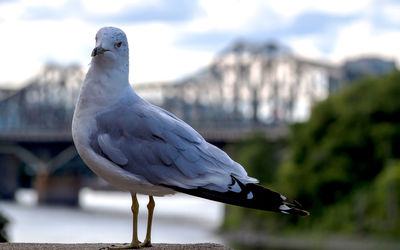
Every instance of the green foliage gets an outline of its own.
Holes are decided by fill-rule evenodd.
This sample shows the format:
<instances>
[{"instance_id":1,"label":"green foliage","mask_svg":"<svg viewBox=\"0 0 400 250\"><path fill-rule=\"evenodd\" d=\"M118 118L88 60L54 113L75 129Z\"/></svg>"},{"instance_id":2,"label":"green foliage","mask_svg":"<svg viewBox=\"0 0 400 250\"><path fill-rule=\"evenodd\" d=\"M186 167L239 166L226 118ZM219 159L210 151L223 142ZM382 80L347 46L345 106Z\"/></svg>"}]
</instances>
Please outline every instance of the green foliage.
<instances>
[{"instance_id":1,"label":"green foliage","mask_svg":"<svg viewBox=\"0 0 400 250\"><path fill-rule=\"evenodd\" d=\"M0 242L7 242L7 234L5 228L6 230L6 226L8 222L8 221L0 212Z\"/></svg>"},{"instance_id":2,"label":"green foliage","mask_svg":"<svg viewBox=\"0 0 400 250\"><path fill-rule=\"evenodd\" d=\"M319 214L324 210L325 206L346 200L352 192L371 183L382 170L387 161L393 158L400 158L400 73L395 74L379 79L368 79L351 86L341 93L330 98L316 106L309 121L303 124L299 124L293 127L293 136L291 142L292 155L282 172L280 176L283 183L289 187L291 194L299 198L307 207L311 207L314 213Z\"/></svg>"},{"instance_id":3,"label":"green foliage","mask_svg":"<svg viewBox=\"0 0 400 250\"><path fill-rule=\"evenodd\" d=\"M249 138L238 144L231 145L226 149L231 156L239 163L244 166L249 176L255 177L261 182L259 183L273 189L278 189L275 188L277 176L278 168L287 151L287 142L285 139L281 139L272 141L266 139L260 131L255 131ZM244 209L240 207L232 206L228 205L226 208L226 216L221 229L247 228L264 229L275 229L277 230L283 226L285 221L288 217L284 215L269 213L262 211L250 209Z\"/></svg>"},{"instance_id":4,"label":"green foliage","mask_svg":"<svg viewBox=\"0 0 400 250\"><path fill-rule=\"evenodd\" d=\"M371 184L357 190L350 195L347 202L339 202L327 207L323 213L323 217L319 219L319 223L314 223L314 229L325 231L336 231L363 234L367 233L372 234L392 236L398 236L400 229L400 162L398 161L393 163L389 163L374 180Z\"/></svg>"},{"instance_id":5,"label":"green foliage","mask_svg":"<svg viewBox=\"0 0 400 250\"><path fill-rule=\"evenodd\" d=\"M311 216L307 218L272 216L268 213L249 212L246 218L254 218L255 224L262 225L265 220L269 230L309 230L321 232L342 232L363 234L398 235L400 231L400 88L400 73L396 72L390 75L374 79L365 79L349 86L339 93L316 105L309 120L305 123L293 125L288 144L290 154L282 163L278 152L285 148L284 144L279 145L279 150L269 150L268 143L259 138L247 141L246 148L239 150L236 158L248 169L250 173L281 192L299 201L311 212ZM235 217L235 223L238 224L239 219ZM272 157L273 164L268 164ZM235 214L240 217L240 211Z\"/></svg>"},{"instance_id":6,"label":"green foliage","mask_svg":"<svg viewBox=\"0 0 400 250\"><path fill-rule=\"evenodd\" d=\"M369 231L383 233L398 236L400 229L400 161L396 161L388 164L384 169L377 177L372 188L368 194L366 194L367 198L367 202L365 210L365 216L364 229Z\"/></svg>"},{"instance_id":7,"label":"green foliage","mask_svg":"<svg viewBox=\"0 0 400 250\"><path fill-rule=\"evenodd\" d=\"M256 131L246 140L241 143L236 149L238 151L236 155L237 155L236 161L242 165L245 166L247 171L250 176L257 176L260 182L264 184L269 184L273 183L276 177L276 172L281 159L282 152L284 151L284 141L267 141L264 137L260 132Z\"/></svg>"}]
</instances>

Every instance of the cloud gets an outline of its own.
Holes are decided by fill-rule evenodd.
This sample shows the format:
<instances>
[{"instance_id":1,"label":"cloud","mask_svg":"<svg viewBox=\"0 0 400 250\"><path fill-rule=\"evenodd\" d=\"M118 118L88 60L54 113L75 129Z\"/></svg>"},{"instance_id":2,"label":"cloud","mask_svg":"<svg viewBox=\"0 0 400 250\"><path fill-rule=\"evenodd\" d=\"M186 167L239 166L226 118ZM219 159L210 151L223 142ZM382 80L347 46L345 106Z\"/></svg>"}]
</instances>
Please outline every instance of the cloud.
<instances>
[{"instance_id":1,"label":"cloud","mask_svg":"<svg viewBox=\"0 0 400 250\"><path fill-rule=\"evenodd\" d=\"M359 15L347 15L329 14L325 14L321 12L317 12L313 11L312 12L306 11L297 16L282 32L288 35L303 35L320 34L335 31L348 23L359 18Z\"/></svg>"},{"instance_id":2,"label":"cloud","mask_svg":"<svg viewBox=\"0 0 400 250\"><path fill-rule=\"evenodd\" d=\"M221 0L217 1L209 0L199 0L199 7L203 9L204 13L197 22L203 25L203 31L217 31L244 32L255 27L273 27L276 23L280 21L280 17L273 12L264 2L263 0L258 0L244 1L238 0L234 1L230 0ZM260 18L261 16L263 21L268 20L267 22L260 22Z\"/></svg>"},{"instance_id":3,"label":"cloud","mask_svg":"<svg viewBox=\"0 0 400 250\"><path fill-rule=\"evenodd\" d=\"M400 40L400 33L395 30L390 31L382 30L376 30L370 22L366 21L358 21L348 25L348 26L342 29L338 35L337 41L334 49L329 56L332 60L339 61L351 57L366 55L378 55L393 58L397 58L398 63L400 58L400 48L398 44Z\"/></svg>"},{"instance_id":4,"label":"cloud","mask_svg":"<svg viewBox=\"0 0 400 250\"><path fill-rule=\"evenodd\" d=\"M288 45L299 55L338 61L350 56L368 53L382 54L400 59L400 53L397 45L400 40L400 2L393 0L340 0L330 1L308 0L299 1L285 0L186 0L114 0L110 1L102 0L28 0L10 1L0 0L0 29L4 35L0 42L3 51L0 60L0 66L3 70L0 81L20 81L35 73L40 66L48 61L77 62L86 66L90 60L90 52L94 43L94 35L100 27L107 25L119 26L128 34L131 47L131 74L134 82L165 80L173 80L195 71L210 61L215 53L219 52L234 41L240 39L258 42L274 40Z\"/></svg>"},{"instance_id":5,"label":"cloud","mask_svg":"<svg viewBox=\"0 0 400 250\"><path fill-rule=\"evenodd\" d=\"M94 43L94 35L95 29L84 22L77 20L70 19L65 20L61 23L45 21L28 22L17 20L9 21L8 25L0 24L0 28L4 34L13 34L4 39L0 39L0 46L2 49L2 56L0 60L0 67L2 70L1 81L5 81L22 82L37 72L43 64L50 61L54 61L62 63L70 63L77 62L83 65L89 63L91 44Z\"/></svg>"},{"instance_id":6,"label":"cloud","mask_svg":"<svg viewBox=\"0 0 400 250\"><path fill-rule=\"evenodd\" d=\"M300 1L284 0L267 0L269 7L281 16L288 19L292 19L305 12L318 12L327 14L344 15L354 14L362 12L369 8L372 4L374 0L351 0L353 1L345 0L324 1L316 0L304 0Z\"/></svg>"},{"instance_id":7,"label":"cloud","mask_svg":"<svg viewBox=\"0 0 400 250\"><path fill-rule=\"evenodd\" d=\"M373 20L373 22L374 28L387 30L400 29L400 2L387 2L389 3L376 5L375 11L374 15L369 18Z\"/></svg>"},{"instance_id":8,"label":"cloud","mask_svg":"<svg viewBox=\"0 0 400 250\"><path fill-rule=\"evenodd\" d=\"M279 40L284 43L289 41L293 42L294 40L301 41L303 49L306 41L312 41L314 47L312 53L314 55L318 53L314 49L318 49L322 52L318 54L327 53L332 50L339 30L350 22L359 19L357 15L349 15L325 14L318 12L304 12L289 22L278 22L274 16L276 15L271 12L269 15L259 15L258 18L254 19L252 24L249 28L241 30L207 30L204 32L190 32L177 41L178 45L188 48L203 50L219 50L231 42L241 37L261 41L274 39ZM258 25L253 22L262 23L276 23L273 25Z\"/></svg>"},{"instance_id":9,"label":"cloud","mask_svg":"<svg viewBox=\"0 0 400 250\"><path fill-rule=\"evenodd\" d=\"M121 12L112 16L106 17L111 19L117 22L122 22L126 23L133 22L179 22L190 20L201 14L201 12L197 6L195 1L190 1L171 0L167 1L158 1L153 4L149 4L138 6L132 7L128 7ZM97 20L101 21L103 19L101 17ZM95 16L91 18L96 19Z\"/></svg>"},{"instance_id":10,"label":"cloud","mask_svg":"<svg viewBox=\"0 0 400 250\"><path fill-rule=\"evenodd\" d=\"M307 36L305 37L289 39L286 42L289 47L293 50L295 54L303 56L306 56L310 58L319 59L323 58L324 56L320 49L319 48L319 41L318 37L314 36Z\"/></svg>"},{"instance_id":11,"label":"cloud","mask_svg":"<svg viewBox=\"0 0 400 250\"><path fill-rule=\"evenodd\" d=\"M325 59L341 60L345 58L345 54L354 55L368 52L387 55L396 54L395 39L399 33L400 25L400 2L391 0L375 1L350 1L345 0L331 1L320 1L308 0L295 2L284 0L276 1L272 0L263 2L255 1L249 1L258 7L242 8L243 13L251 9L253 17L245 15L244 19L235 10L238 2L232 2L233 10L215 7L214 12L224 13L222 23L228 26L231 19L235 19L233 23L238 22L245 23L236 29L232 27L218 28L204 25L199 31L188 32L177 39L177 46L199 50L209 50L218 51L234 40L241 37L251 40L265 41L273 39L289 45L297 52L304 56L319 57ZM222 27L217 17L212 24L217 27ZM392 48L393 54L386 48L387 44ZM209 14L207 8L205 13Z\"/></svg>"},{"instance_id":12,"label":"cloud","mask_svg":"<svg viewBox=\"0 0 400 250\"><path fill-rule=\"evenodd\" d=\"M0 0L0 5L3 5L1 4L12 2L12 0Z\"/></svg>"},{"instance_id":13,"label":"cloud","mask_svg":"<svg viewBox=\"0 0 400 250\"><path fill-rule=\"evenodd\" d=\"M74 1L66 1L63 5L53 6L44 5L40 6L32 6L26 9L23 17L32 20L60 20L73 17L81 19L85 21L100 24L108 23L123 24L149 22L181 22L189 20L201 14L201 12L195 1L188 1L174 0L164 1L160 0L138 1L112 1L110 5L110 1Z\"/></svg>"},{"instance_id":14,"label":"cloud","mask_svg":"<svg viewBox=\"0 0 400 250\"><path fill-rule=\"evenodd\" d=\"M186 49L198 50L207 51L212 51L216 52L224 48L229 43L236 39L240 36L245 36L244 34L240 34L240 32L234 33L236 32L209 31L211 32L197 33L187 33L183 35L178 38L175 44L176 46L185 48Z\"/></svg>"},{"instance_id":15,"label":"cloud","mask_svg":"<svg viewBox=\"0 0 400 250\"><path fill-rule=\"evenodd\" d=\"M130 49L131 73L131 79L133 83L154 81L173 80L184 76L195 71L209 63L213 56L213 52L187 49L176 45L175 41L181 31L170 25L159 23L143 23L138 25L128 25L121 27L124 30L128 37Z\"/></svg>"}]
</instances>

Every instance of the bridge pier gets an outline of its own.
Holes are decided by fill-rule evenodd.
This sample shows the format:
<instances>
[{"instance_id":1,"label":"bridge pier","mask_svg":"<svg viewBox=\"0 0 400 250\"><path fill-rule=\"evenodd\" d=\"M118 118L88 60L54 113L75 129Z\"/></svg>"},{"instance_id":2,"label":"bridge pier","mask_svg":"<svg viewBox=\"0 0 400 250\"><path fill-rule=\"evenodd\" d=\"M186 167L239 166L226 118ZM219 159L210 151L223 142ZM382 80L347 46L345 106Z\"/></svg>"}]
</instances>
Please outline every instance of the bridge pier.
<instances>
[{"instance_id":1,"label":"bridge pier","mask_svg":"<svg viewBox=\"0 0 400 250\"><path fill-rule=\"evenodd\" d=\"M67 175L50 175L46 173L41 173L36 176L33 185L38 194L38 200L39 204L42 204L78 206L79 202L79 191L81 187L81 182L79 176L75 174Z\"/></svg>"},{"instance_id":2,"label":"bridge pier","mask_svg":"<svg viewBox=\"0 0 400 250\"><path fill-rule=\"evenodd\" d=\"M10 200L14 199L14 195L18 187L18 174L20 161L14 156L12 155L6 155L8 154L2 155L0 153L0 164L1 162L0 169L1 167L0 176L0 199L3 199Z\"/></svg>"}]
</instances>

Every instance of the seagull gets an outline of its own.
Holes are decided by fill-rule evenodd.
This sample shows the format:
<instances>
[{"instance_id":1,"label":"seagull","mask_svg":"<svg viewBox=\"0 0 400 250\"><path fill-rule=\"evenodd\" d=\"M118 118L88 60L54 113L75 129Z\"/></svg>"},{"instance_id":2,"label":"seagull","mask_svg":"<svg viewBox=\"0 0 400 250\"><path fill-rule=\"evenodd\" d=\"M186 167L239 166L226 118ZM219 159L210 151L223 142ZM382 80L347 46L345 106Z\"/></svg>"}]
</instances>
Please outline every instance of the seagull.
<instances>
[{"instance_id":1,"label":"seagull","mask_svg":"<svg viewBox=\"0 0 400 250\"><path fill-rule=\"evenodd\" d=\"M92 57L89 69L80 91L73 117L72 128L73 141L79 154L88 167L99 176L117 188L129 191L132 197L133 231L131 243L121 248L138 248L151 246L151 227L155 203L153 197L173 194L179 192L229 204L252 208L302 216L309 215L298 202L257 184L258 180L248 176L244 168L232 159L223 151L206 141L202 136L186 123L169 112L142 99L135 91L129 82L129 51L127 37L121 29L113 27L103 27L96 34L96 43L91 55ZM149 196L147 230L145 240L141 244L137 235L138 202L136 197L137 193Z\"/></svg>"}]
</instances>

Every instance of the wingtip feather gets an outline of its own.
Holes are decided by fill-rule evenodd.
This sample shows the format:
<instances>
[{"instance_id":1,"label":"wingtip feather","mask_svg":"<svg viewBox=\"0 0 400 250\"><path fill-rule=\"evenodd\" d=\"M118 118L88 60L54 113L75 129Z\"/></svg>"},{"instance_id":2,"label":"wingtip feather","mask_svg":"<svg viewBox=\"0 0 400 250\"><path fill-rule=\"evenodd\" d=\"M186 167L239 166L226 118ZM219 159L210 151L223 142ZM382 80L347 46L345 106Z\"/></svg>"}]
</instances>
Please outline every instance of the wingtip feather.
<instances>
[{"instance_id":1,"label":"wingtip feather","mask_svg":"<svg viewBox=\"0 0 400 250\"><path fill-rule=\"evenodd\" d=\"M288 210L288 213L293 215L302 216L308 216L311 214L308 211L296 208L290 208L292 209Z\"/></svg>"},{"instance_id":2,"label":"wingtip feather","mask_svg":"<svg viewBox=\"0 0 400 250\"><path fill-rule=\"evenodd\" d=\"M302 209L302 206L298 201L289 199L283 196L285 198L282 198L282 204L279 208L280 211L285 213L290 214L301 216L308 216L311 214L307 211Z\"/></svg>"}]
</instances>

